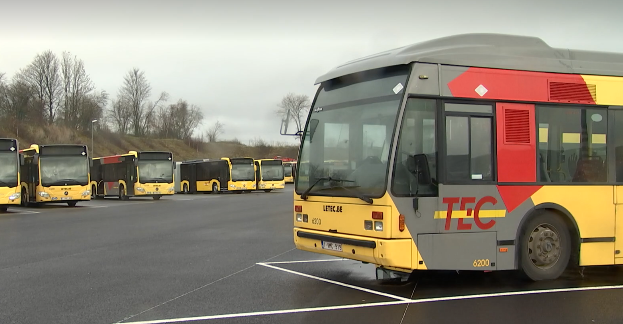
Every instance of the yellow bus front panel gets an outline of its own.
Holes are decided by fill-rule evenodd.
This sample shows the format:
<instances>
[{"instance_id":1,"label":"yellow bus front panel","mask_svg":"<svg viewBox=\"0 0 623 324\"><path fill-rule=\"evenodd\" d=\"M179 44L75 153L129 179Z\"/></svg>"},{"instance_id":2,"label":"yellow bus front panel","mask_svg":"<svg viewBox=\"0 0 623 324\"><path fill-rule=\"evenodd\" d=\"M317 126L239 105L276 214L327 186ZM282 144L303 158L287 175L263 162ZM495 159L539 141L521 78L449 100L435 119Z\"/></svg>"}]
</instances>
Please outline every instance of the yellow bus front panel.
<instances>
[{"instance_id":1,"label":"yellow bus front panel","mask_svg":"<svg viewBox=\"0 0 623 324\"><path fill-rule=\"evenodd\" d=\"M174 183L136 183L134 186L134 196L144 196L165 195L174 195Z\"/></svg>"},{"instance_id":2,"label":"yellow bus front panel","mask_svg":"<svg viewBox=\"0 0 623 324\"><path fill-rule=\"evenodd\" d=\"M257 190L267 190L280 189L284 189L285 187L285 181L260 181Z\"/></svg>"},{"instance_id":3,"label":"yellow bus front panel","mask_svg":"<svg viewBox=\"0 0 623 324\"><path fill-rule=\"evenodd\" d=\"M21 202L20 186L11 188L7 187L0 187L0 206L3 205L19 205Z\"/></svg>"},{"instance_id":4,"label":"yellow bus front panel","mask_svg":"<svg viewBox=\"0 0 623 324\"><path fill-rule=\"evenodd\" d=\"M91 193L88 185L81 186L79 185L72 185L68 186L52 186L48 187L38 186L36 188L36 195L35 195L37 204L38 203L57 202L76 201L80 201L91 200Z\"/></svg>"},{"instance_id":5,"label":"yellow bus front panel","mask_svg":"<svg viewBox=\"0 0 623 324\"><path fill-rule=\"evenodd\" d=\"M255 190L256 186L255 181L229 181L228 186L228 190L231 191L242 191Z\"/></svg>"}]
</instances>

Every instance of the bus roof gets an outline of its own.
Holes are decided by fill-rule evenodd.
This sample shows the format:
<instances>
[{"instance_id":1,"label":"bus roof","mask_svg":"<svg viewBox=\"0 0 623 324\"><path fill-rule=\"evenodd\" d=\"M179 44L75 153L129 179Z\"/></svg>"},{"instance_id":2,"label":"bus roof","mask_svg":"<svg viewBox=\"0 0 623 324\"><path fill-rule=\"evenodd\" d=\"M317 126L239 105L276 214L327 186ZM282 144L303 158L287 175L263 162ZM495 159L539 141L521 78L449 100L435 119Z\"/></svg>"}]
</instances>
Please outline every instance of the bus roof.
<instances>
[{"instance_id":1,"label":"bus roof","mask_svg":"<svg viewBox=\"0 0 623 324\"><path fill-rule=\"evenodd\" d=\"M343 64L331 70L317 79L316 84L338 77L353 73L389 66L408 64L412 62L418 62L476 67L559 73L617 76L623 76L623 53L617 53L555 48L551 47L541 39L536 37L503 34L485 33L473 33L456 35L429 40L364 57Z\"/></svg>"}]
</instances>

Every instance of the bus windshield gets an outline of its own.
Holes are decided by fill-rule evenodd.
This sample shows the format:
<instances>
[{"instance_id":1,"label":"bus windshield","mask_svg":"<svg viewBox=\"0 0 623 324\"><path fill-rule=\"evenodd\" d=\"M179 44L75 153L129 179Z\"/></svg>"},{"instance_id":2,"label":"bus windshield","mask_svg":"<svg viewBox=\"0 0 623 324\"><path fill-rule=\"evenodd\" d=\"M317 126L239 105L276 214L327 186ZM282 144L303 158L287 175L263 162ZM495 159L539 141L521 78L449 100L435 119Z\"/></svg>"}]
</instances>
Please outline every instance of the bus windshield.
<instances>
[{"instance_id":1,"label":"bus windshield","mask_svg":"<svg viewBox=\"0 0 623 324\"><path fill-rule=\"evenodd\" d=\"M279 181L284 179L284 169L282 165L280 164L262 164L261 169L261 176L263 181Z\"/></svg>"},{"instance_id":2,"label":"bus windshield","mask_svg":"<svg viewBox=\"0 0 623 324\"><path fill-rule=\"evenodd\" d=\"M138 165L139 181L142 183L173 183L173 165L172 161L166 160L139 160Z\"/></svg>"},{"instance_id":3,"label":"bus windshield","mask_svg":"<svg viewBox=\"0 0 623 324\"><path fill-rule=\"evenodd\" d=\"M236 163L231 165L231 175L232 181L253 181L255 177L254 164L240 164Z\"/></svg>"},{"instance_id":4,"label":"bus windshield","mask_svg":"<svg viewBox=\"0 0 623 324\"><path fill-rule=\"evenodd\" d=\"M15 187L17 184L17 176L18 172L17 167L17 154L14 152L0 152L0 187Z\"/></svg>"},{"instance_id":5,"label":"bus windshield","mask_svg":"<svg viewBox=\"0 0 623 324\"><path fill-rule=\"evenodd\" d=\"M283 164L284 174L285 177L291 177L292 175L292 165L290 164Z\"/></svg>"},{"instance_id":6,"label":"bus windshield","mask_svg":"<svg viewBox=\"0 0 623 324\"><path fill-rule=\"evenodd\" d=\"M41 185L44 186L71 185L88 185L88 159L84 156L40 156Z\"/></svg>"},{"instance_id":7,"label":"bus windshield","mask_svg":"<svg viewBox=\"0 0 623 324\"><path fill-rule=\"evenodd\" d=\"M296 178L296 194L301 194L313 185L308 195L324 195L354 197L366 196L372 198L383 196L386 188L389 153L403 92L409 71L408 67L392 67L352 75L322 84L308 120L301 149L299 172L308 176Z\"/></svg>"}]
</instances>

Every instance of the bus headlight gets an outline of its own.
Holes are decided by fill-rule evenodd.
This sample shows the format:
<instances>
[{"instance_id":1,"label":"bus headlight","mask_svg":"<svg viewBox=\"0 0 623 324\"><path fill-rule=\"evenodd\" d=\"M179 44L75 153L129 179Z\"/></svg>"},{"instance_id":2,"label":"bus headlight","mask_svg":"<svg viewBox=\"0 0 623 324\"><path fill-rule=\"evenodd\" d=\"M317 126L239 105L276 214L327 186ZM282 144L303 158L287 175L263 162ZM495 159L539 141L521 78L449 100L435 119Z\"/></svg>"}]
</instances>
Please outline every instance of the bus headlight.
<instances>
[{"instance_id":1,"label":"bus headlight","mask_svg":"<svg viewBox=\"0 0 623 324\"><path fill-rule=\"evenodd\" d=\"M255 188L257 186L254 184L252 184L252 188Z\"/></svg>"},{"instance_id":2,"label":"bus headlight","mask_svg":"<svg viewBox=\"0 0 623 324\"><path fill-rule=\"evenodd\" d=\"M89 196L91 192L89 191L91 190L87 190L83 192L82 195L83 196Z\"/></svg>"},{"instance_id":3,"label":"bus headlight","mask_svg":"<svg viewBox=\"0 0 623 324\"><path fill-rule=\"evenodd\" d=\"M43 198L48 198L51 196L46 192L38 192L38 195Z\"/></svg>"},{"instance_id":4,"label":"bus headlight","mask_svg":"<svg viewBox=\"0 0 623 324\"><path fill-rule=\"evenodd\" d=\"M19 193L13 193L15 194L11 194L8 199L12 201L17 199L20 198L21 194Z\"/></svg>"},{"instance_id":5,"label":"bus headlight","mask_svg":"<svg viewBox=\"0 0 623 324\"><path fill-rule=\"evenodd\" d=\"M235 188L235 185L231 184L233 185L230 185L230 188Z\"/></svg>"},{"instance_id":6,"label":"bus headlight","mask_svg":"<svg viewBox=\"0 0 623 324\"><path fill-rule=\"evenodd\" d=\"M170 187L169 189L168 187L168 191L172 192L173 191L176 189L174 187Z\"/></svg>"},{"instance_id":7,"label":"bus headlight","mask_svg":"<svg viewBox=\"0 0 623 324\"><path fill-rule=\"evenodd\" d=\"M140 187L137 187L136 190L140 192L144 192L143 193L145 192L144 188Z\"/></svg>"},{"instance_id":8,"label":"bus headlight","mask_svg":"<svg viewBox=\"0 0 623 324\"><path fill-rule=\"evenodd\" d=\"M374 224L375 231L383 231L383 222L379 221L375 221Z\"/></svg>"},{"instance_id":9,"label":"bus headlight","mask_svg":"<svg viewBox=\"0 0 623 324\"><path fill-rule=\"evenodd\" d=\"M296 215L296 219L298 222L302 222L303 221L303 217L302 214L298 213Z\"/></svg>"}]
</instances>

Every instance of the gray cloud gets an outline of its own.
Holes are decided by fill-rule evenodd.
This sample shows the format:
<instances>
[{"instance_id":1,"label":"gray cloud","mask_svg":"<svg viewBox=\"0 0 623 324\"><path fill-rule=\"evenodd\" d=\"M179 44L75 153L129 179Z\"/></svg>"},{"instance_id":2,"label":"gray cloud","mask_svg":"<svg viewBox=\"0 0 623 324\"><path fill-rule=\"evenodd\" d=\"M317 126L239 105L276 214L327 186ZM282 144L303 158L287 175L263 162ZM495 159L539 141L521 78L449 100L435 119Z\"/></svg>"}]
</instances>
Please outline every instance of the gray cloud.
<instances>
[{"instance_id":1,"label":"gray cloud","mask_svg":"<svg viewBox=\"0 0 623 324\"><path fill-rule=\"evenodd\" d=\"M488 32L522 34L540 37L553 46L609 51L623 51L619 33L623 26L618 16L623 10L623 1L524 1L505 4L500 1L463 1L418 2L405 0L368 2L356 1L240 1L239 2L195 1L109 1L87 4L73 1L32 3L12 2L0 23L0 70L11 75L29 63L38 52L51 49L60 54L64 50L70 51L85 61L86 67L97 87L115 95L125 72L134 66L143 69L152 85L154 97L161 91L168 91L172 102L182 98L203 108L206 117L203 130L217 118L227 125L225 137L246 141L258 137L271 141L292 141L279 135L279 121L274 112L282 96L289 92L314 95L314 79L331 68L354 58L428 39L464 32Z\"/></svg>"}]
</instances>

